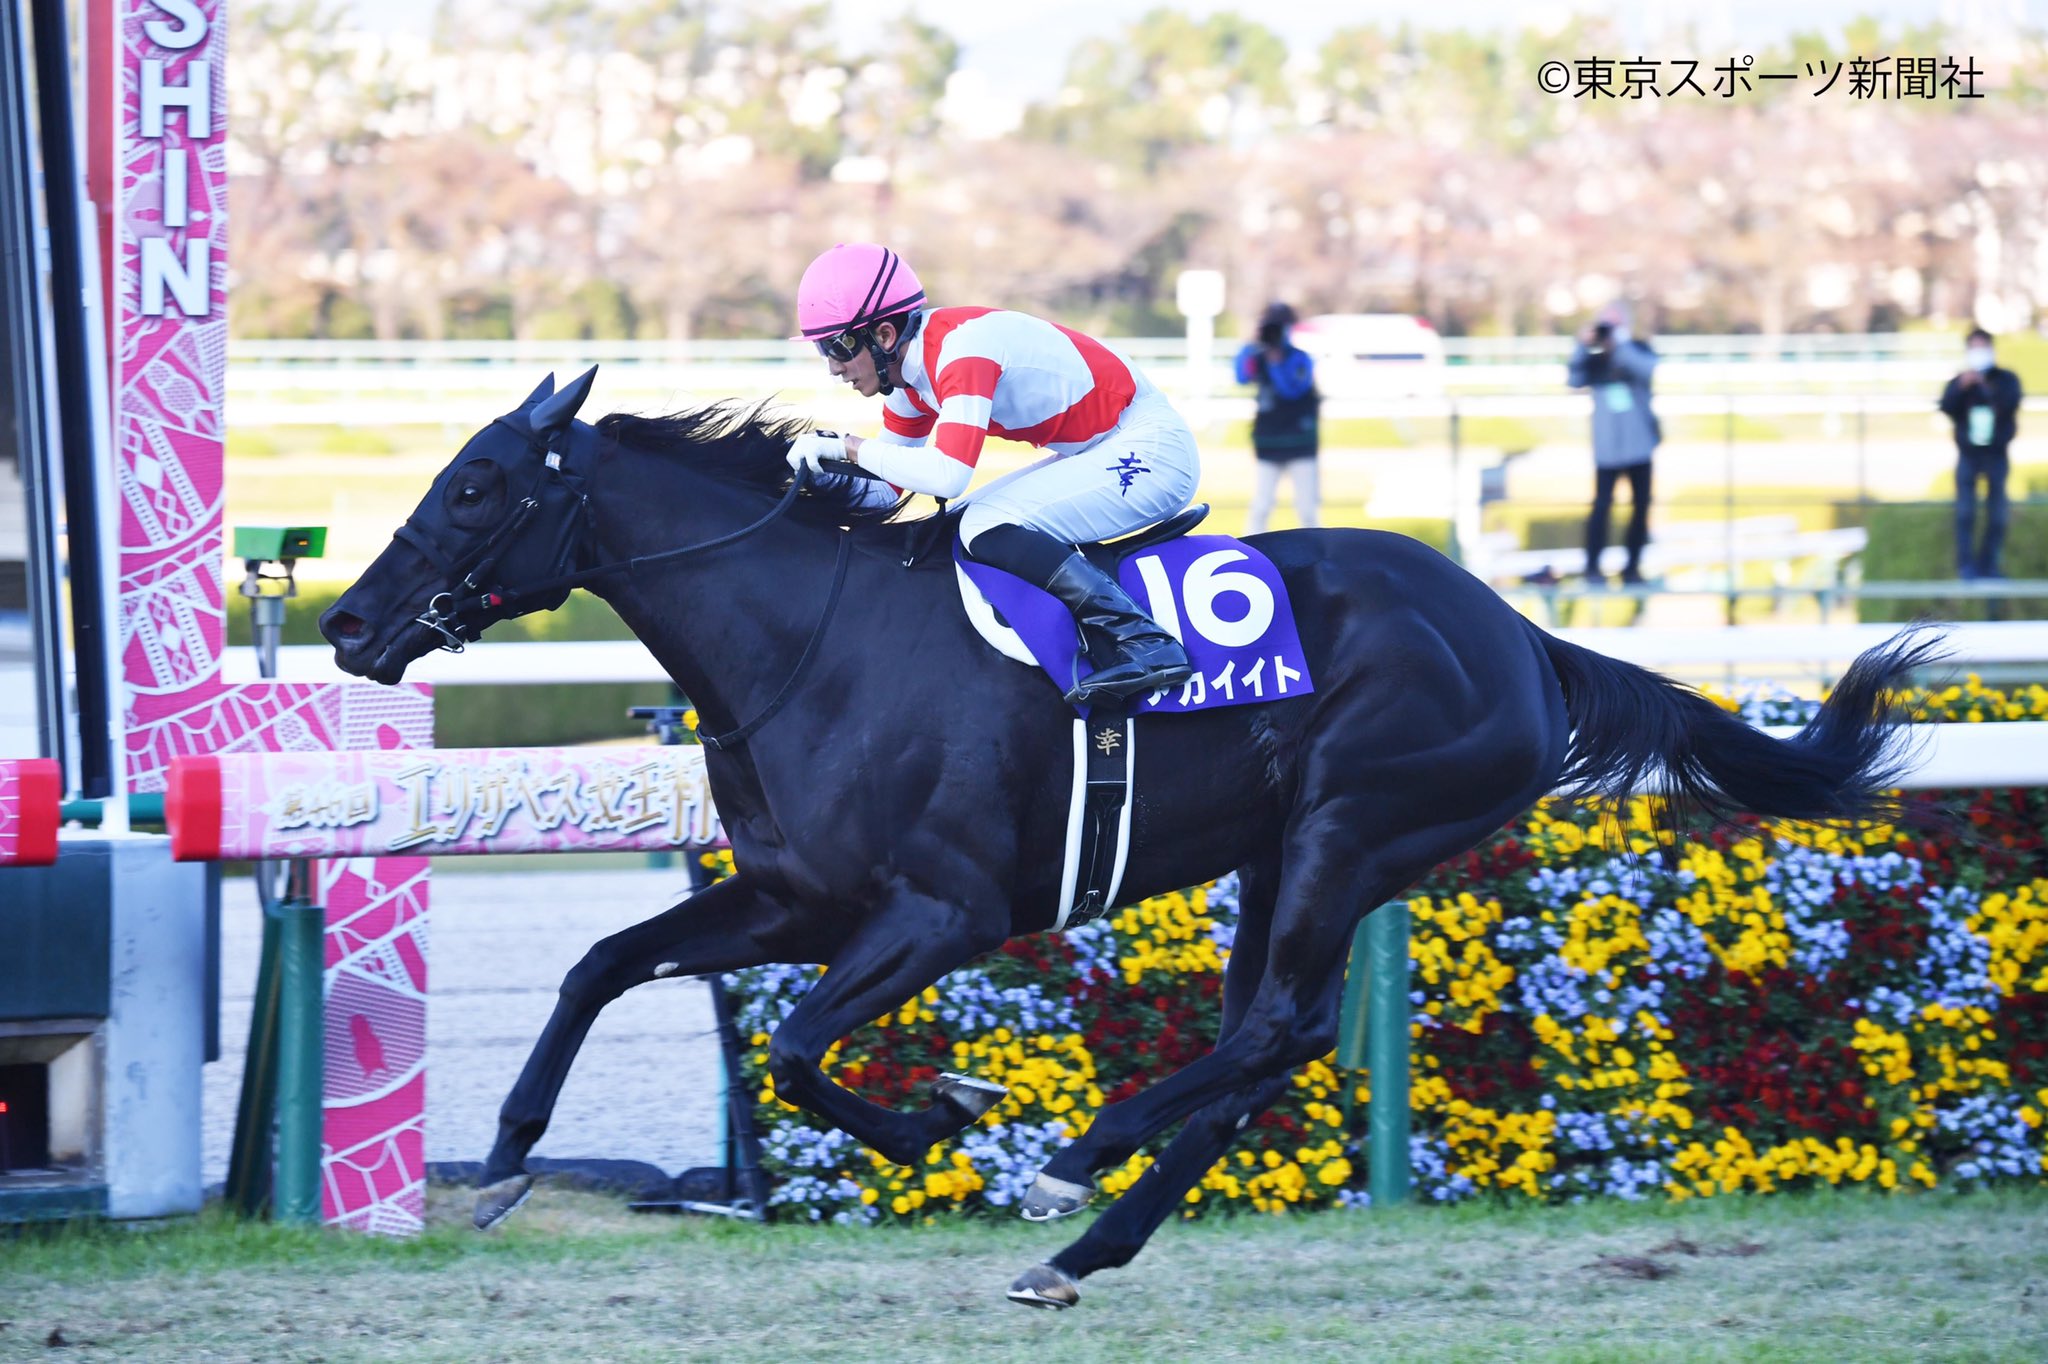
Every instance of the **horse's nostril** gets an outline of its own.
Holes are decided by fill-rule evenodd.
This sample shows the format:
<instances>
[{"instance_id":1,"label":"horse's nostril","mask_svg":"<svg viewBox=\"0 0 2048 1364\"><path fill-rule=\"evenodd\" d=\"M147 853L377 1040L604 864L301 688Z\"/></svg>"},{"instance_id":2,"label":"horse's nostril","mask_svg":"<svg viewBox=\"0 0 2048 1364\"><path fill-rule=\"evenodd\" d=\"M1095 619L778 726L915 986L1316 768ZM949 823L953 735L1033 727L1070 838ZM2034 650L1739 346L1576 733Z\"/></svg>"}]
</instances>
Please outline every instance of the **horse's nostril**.
<instances>
[{"instance_id":1,"label":"horse's nostril","mask_svg":"<svg viewBox=\"0 0 2048 1364\"><path fill-rule=\"evenodd\" d=\"M335 612L329 616L328 623L333 634L346 638L353 638L361 634L365 627L365 623L361 618L347 612Z\"/></svg>"}]
</instances>

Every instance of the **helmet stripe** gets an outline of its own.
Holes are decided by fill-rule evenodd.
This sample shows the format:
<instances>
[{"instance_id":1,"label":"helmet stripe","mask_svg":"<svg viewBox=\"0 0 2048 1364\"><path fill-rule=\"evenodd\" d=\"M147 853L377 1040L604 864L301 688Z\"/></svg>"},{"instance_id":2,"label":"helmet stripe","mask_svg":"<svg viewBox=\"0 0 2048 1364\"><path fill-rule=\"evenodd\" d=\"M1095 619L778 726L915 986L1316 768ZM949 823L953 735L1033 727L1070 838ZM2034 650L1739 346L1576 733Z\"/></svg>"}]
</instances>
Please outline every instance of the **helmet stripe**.
<instances>
[{"instance_id":1,"label":"helmet stripe","mask_svg":"<svg viewBox=\"0 0 2048 1364\"><path fill-rule=\"evenodd\" d=\"M878 291L884 291L889 280L893 278L898 258L893 251L884 248L883 258L856 314L857 317L864 320L869 314L870 309L877 299Z\"/></svg>"},{"instance_id":2,"label":"helmet stripe","mask_svg":"<svg viewBox=\"0 0 2048 1364\"><path fill-rule=\"evenodd\" d=\"M884 247L885 254L884 259L857 315L857 323L864 324L887 315L892 309L885 310L879 303L888 298L888 288L900 266L900 256Z\"/></svg>"}]
</instances>

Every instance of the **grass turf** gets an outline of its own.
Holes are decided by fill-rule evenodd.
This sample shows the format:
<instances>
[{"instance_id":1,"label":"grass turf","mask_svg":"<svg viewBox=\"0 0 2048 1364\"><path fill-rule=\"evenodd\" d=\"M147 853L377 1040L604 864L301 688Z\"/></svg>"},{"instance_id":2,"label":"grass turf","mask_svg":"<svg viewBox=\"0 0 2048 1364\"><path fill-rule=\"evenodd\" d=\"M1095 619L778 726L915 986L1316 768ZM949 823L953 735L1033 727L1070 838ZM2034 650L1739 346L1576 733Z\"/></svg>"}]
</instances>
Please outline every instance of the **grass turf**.
<instances>
[{"instance_id":1,"label":"grass turf","mask_svg":"<svg viewBox=\"0 0 2048 1364\"><path fill-rule=\"evenodd\" d=\"M2036 1187L1968 1195L1826 1193L1650 1205L1603 1203L1557 1208L1471 1206L1216 1220L1168 1226L1133 1265L1085 1280L1080 1308L1058 1315L1009 1306L1001 1292L1018 1270L1061 1246L1081 1228L955 1222L901 1231L636 1218L610 1197L543 1188L503 1231L482 1237L466 1229L467 1192L432 1190L428 1233L408 1243L232 1222L217 1215L148 1230L96 1227L27 1232L0 1243L0 1359L47 1359L54 1340L89 1358L192 1360L942 1360L1324 1359L1581 1361L1664 1360L2036 1360L2048 1356L2048 1193Z\"/></svg>"}]
</instances>

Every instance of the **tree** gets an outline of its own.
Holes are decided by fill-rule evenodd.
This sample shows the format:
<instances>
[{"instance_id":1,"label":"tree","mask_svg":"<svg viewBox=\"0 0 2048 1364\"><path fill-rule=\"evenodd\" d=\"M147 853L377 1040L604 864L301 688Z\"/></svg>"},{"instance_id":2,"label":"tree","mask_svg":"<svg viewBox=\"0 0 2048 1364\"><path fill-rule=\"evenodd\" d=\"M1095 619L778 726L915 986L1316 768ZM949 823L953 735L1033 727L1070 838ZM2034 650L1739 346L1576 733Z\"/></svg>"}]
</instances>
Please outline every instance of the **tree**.
<instances>
[{"instance_id":1,"label":"tree","mask_svg":"<svg viewBox=\"0 0 2048 1364\"><path fill-rule=\"evenodd\" d=\"M1032 110L1025 127L1030 135L1155 174L1178 152L1200 145L1226 143L1263 112L1287 107L1288 91L1284 78L1285 44L1271 29L1228 11L1197 19L1172 10L1156 8L1114 39L1085 39L1070 58L1063 88L1052 103Z\"/></svg>"}]
</instances>

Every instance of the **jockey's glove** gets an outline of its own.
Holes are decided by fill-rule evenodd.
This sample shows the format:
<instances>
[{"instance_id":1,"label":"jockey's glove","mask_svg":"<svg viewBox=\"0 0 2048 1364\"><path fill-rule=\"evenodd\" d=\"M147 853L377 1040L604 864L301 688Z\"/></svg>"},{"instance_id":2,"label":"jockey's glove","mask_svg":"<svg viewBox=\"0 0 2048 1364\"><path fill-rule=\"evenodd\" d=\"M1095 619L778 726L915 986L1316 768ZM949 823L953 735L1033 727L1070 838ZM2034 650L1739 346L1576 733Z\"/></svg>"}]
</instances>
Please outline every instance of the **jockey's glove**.
<instances>
[{"instance_id":1,"label":"jockey's glove","mask_svg":"<svg viewBox=\"0 0 2048 1364\"><path fill-rule=\"evenodd\" d=\"M823 459L848 460L850 456L843 437L837 433L826 431L812 431L799 436L792 442L786 457L792 471L808 467L815 474L826 474Z\"/></svg>"}]
</instances>

